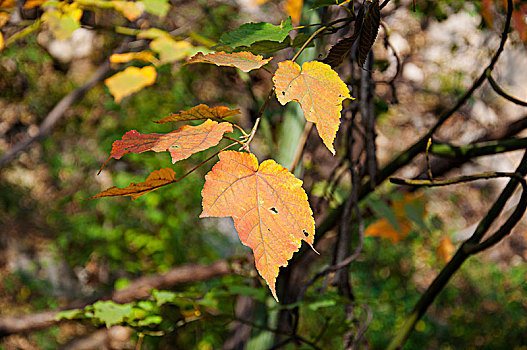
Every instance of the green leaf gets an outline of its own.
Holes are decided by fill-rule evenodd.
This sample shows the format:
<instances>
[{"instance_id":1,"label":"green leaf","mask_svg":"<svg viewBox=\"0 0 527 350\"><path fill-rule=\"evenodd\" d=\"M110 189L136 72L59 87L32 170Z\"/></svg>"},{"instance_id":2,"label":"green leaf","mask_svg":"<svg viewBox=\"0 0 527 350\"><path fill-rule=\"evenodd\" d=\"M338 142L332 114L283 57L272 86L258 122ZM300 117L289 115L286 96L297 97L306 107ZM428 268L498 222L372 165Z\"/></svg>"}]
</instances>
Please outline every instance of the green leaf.
<instances>
[{"instance_id":1,"label":"green leaf","mask_svg":"<svg viewBox=\"0 0 527 350\"><path fill-rule=\"evenodd\" d=\"M128 304L121 305L115 303L111 301L99 301L93 304L94 312L94 316L103 322L108 327L112 325L118 324L124 320L124 319L132 314L132 305Z\"/></svg>"},{"instance_id":2,"label":"green leaf","mask_svg":"<svg viewBox=\"0 0 527 350\"><path fill-rule=\"evenodd\" d=\"M137 325L141 327L152 325L156 325L161 323L163 319L162 318L161 316L154 315L146 317L144 320L137 321Z\"/></svg>"},{"instance_id":3,"label":"green leaf","mask_svg":"<svg viewBox=\"0 0 527 350\"><path fill-rule=\"evenodd\" d=\"M265 22L253 23L248 23L241 26L230 32L228 32L222 35L219 41L218 47L229 47L234 49L241 46L250 46L254 43L260 41L272 41L280 43L286 39L289 33L293 28L291 18L288 18L279 25L273 25Z\"/></svg>"},{"instance_id":4,"label":"green leaf","mask_svg":"<svg viewBox=\"0 0 527 350\"><path fill-rule=\"evenodd\" d=\"M233 285L228 288L230 294L234 294L246 296L249 296L257 300L264 302L267 296L267 294L265 290L260 288L256 288L247 286L239 285Z\"/></svg>"},{"instance_id":5,"label":"green leaf","mask_svg":"<svg viewBox=\"0 0 527 350\"><path fill-rule=\"evenodd\" d=\"M422 203L417 203L415 204L411 203L407 203L404 207L405 208L405 212L409 220L410 220L415 223L420 227L425 230L428 231L428 229L423 219L423 218L425 214L425 209Z\"/></svg>"},{"instance_id":6,"label":"green leaf","mask_svg":"<svg viewBox=\"0 0 527 350\"><path fill-rule=\"evenodd\" d=\"M161 17L167 16L166 15L170 7L168 0L141 0L141 1L145 7L145 9L148 13Z\"/></svg>"},{"instance_id":7,"label":"green leaf","mask_svg":"<svg viewBox=\"0 0 527 350\"><path fill-rule=\"evenodd\" d=\"M74 309L72 310L67 310L59 312L54 318L54 319L58 321L61 320L66 319L70 320L74 319L83 315L84 311L83 309Z\"/></svg>"},{"instance_id":8,"label":"green leaf","mask_svg":"<svg viewBox=\"0 0 527 350\"><path fill-rule=\"evenodd\" d=\"M314 311L315 311L321 308L334 306L337 304L336 300L332 299L328 299L330 300L322 300L316 301L308 305L308 308Z\"/></svg>"},{"instance_id":9,"label":"green leaf","mask_svg":"<svg viewBox=\"0 0 527 350\"><path fill-rule=\"evenodd\" d=\"M152 295L156 301L157 305L160 306L167 303L172 302L179 296L175 292L166 291L152 290Z\"/></svg>"}]
</instances>

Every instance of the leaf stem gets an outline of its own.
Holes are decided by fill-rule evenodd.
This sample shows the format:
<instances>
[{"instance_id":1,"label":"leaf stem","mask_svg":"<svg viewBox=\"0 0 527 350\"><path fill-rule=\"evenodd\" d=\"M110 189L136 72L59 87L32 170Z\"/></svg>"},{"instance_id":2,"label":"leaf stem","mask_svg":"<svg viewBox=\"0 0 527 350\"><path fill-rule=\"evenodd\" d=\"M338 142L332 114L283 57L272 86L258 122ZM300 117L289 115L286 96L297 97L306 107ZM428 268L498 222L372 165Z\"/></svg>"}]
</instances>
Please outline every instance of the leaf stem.
<instances>
[{"instance_id":1,"label":"leaf stem","mask_svg":"<svg viewBox=\"0 0 527 350\"><path fill-rule=\"evenodd\" d=\"M304 50L315 37L329 27L326 26L323 26L320 28L312 34L302 46L299 50L294 56L294 57L290 60L295 61Z\"/></svg>"},{"instance_id":2,"label":"leaf stem","mask_svg":"<svg viewBox=\"0 0 527 350\"><path fill-rule=\"evenodd\" d=\"M254 137L259 125L262 116L264 111L268 104L275 90L275 87L273 86L259 112L257 118L249 136L242 150L246 150L249 151L249 145Z\"/></svg>"}]
</instances>

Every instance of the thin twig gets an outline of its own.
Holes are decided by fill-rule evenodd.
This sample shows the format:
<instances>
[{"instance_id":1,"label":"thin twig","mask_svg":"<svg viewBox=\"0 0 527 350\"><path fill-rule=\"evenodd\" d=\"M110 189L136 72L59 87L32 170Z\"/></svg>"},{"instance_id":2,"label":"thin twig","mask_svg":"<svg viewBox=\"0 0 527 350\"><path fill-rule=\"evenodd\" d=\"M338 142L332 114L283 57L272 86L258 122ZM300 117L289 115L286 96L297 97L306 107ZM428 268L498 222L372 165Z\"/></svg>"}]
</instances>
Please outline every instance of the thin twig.
<instances>
[{"instance_id":1,"label":"thin twig","mask_svg":"<svg viewBox=\"0 0 527 350\"><path fill-rule=\"evenodd\" d=\"M432 144L432 139L431 136L428 140L425 152L426 161L427 165L427 169L429 180L433 182L433 176L431 168L431 164L429 154L429 150Z\"/></svg>"},{"instance_id":2,"label":"thin twig","mask_svg":"<svg viewBox=\"0 0 527 350\"><path fill-rule=\"evenodd\" d=\"M491 86L496 93L509 101L521 106L527 107L527 102L520 100L505 92L497 83L493 78L490 69L486 71L487 78Z\"/></svg>"}]
</instances>

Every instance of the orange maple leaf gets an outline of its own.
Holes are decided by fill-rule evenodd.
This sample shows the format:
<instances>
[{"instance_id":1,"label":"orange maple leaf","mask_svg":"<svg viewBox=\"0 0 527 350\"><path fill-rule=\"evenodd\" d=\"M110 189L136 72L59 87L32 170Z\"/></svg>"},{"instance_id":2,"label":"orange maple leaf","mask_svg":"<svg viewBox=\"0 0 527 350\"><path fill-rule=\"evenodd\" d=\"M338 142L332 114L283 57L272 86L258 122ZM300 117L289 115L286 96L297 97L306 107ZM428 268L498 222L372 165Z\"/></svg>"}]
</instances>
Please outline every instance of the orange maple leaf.
<instances>
[{"instance_id":1,"label":"orange maple leaf","mask_svg":"<svg viewBox=\"0 0 527 350\"><path fill-rule=\"evenodd\" d=\"M205 177L205 184L202 191L203 201L203 211L199 217L232 217L242 243L253 250L257 270L266 281L274 297L278 301L275 288L275 283L281 266L287 266L288 261L299 248L302 240L313 246L315 227L311 209L305 192L301 186L302 181L298 179L285 168L272 160L267 160L260 164L253 154L233 151L226 151L219 154L220 160Z\"/></svg>"},{"instance_id":2,"label":"orange maple leaf","mask_svg":"<svg viewBox=\"0 0 527 350\"><path fill-rule=\"evenodd\" d=\"M169 184L176 182L175 173L171 168L165 168L164 169L156 170L151 173L144 182L138 183L132 183L128 186L123 188L119 188L115 186L103 191L92 197L90 199L112 196L130 196L134 200L142 195L152 191Z\"/></svg>"},{"instance_id":3,"label":"orange maple leaf","mask_svg":"<svg viewBox=\"0 0 527 350\"><path fill-rule=\"evenodd\" d=\"M226 122L220 123L210 120L208 120L197 126L193 126L185 125L175 131L165 134L142 134L134 130L129 131L123 136L122 140L118 140L113 143L111 155L101 168L101 171L111 158L119 159L123 156L129 153L140 153L148 151L160 152L167 151L171 154L172 159L172 163L185 159L196 153L217 145L221 140L224 133L233 131L231 123Z\"/></svg>"},{"instance_id":4,"label":"orange maple leaf","mask_svg":"<svg viewBox=\"0 0 527 350\"><path fill-rule=\"evenodd\" d=\"M346 85L339 77L337 73L331 69L330 65L315 61L304 63L301 68L297 63L291 61L278 62L279 66L274 75L273 80L276 90L276 95L279 102L283 105L291 101L297 101L301 106L306 120L316 123L317 130L324 143L331 152L335 155L335 150L333 146L333 142L340 124L340 112L342 108L342 101L348 98L352 98Z\"/></svg>"},{"instance_id":5,"label":"orange maple leaf","mask_svg":"<svg viewBox=\"0 0 527 350\"><path fill-rule=\"evenodd\" d=\"M210 119L215 120L221 120L227 117L235 115L240 114L240 109L231 110L227 107L222 106L212 107L212 108L204 104L200 104L186 111L181 111L178 113L173 113L167 117L166 117L154 122L160 124L179 121L198 120Z\"/></svg>"},{"instance_id":6,"label":"orange maple leaf","mask_svg":"<svg viewBox=\"0 0 527 350\"><path fill-rule=\"evenodd\" d=\"M243 52L230 53L220 52L204 55L200 52L189 59L185 64L202 63L210 63L219 66L230 66L238 68L244 72L248 72L254 69L259 69L270 61L272 57L265 59L260 55L255 55L249 52L241 51Z\"/></svg>"}]
</instances>

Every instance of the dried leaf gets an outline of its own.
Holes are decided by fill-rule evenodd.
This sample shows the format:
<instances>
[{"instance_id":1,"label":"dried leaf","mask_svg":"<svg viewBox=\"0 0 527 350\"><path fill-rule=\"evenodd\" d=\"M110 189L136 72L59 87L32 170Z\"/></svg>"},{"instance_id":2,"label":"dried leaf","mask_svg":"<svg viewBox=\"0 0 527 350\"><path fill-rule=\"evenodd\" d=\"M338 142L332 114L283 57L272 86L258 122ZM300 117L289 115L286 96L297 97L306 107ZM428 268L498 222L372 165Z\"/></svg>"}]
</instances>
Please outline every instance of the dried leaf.
<instances>
[{"instance_id":1,"label":"dried leaf","mask_svg":"<svg viewBox=\"0 0 527 350\"><path fill-rule=\"evenodd\" d=\"M357 18L355 22L354 32L352 36L339 40L330 50L327 56L323 61L325 63L329 65L334 68L340 65L349 55L353 45L359 36L364 19L364 6L361 6L358 13Z\"/></svg>"},{"instance_id":2,"label":"dried leaf","mask_svg":"<svg viewBox=\"0 0 527 350\"><path fill-rule=\"evenodd\" d=\"M373 45L376 39L378 32L380 24L380 13L379 0L374 0L371 2L366 2L367 8L364 17L364 22L362 23L357 50L357 55L359 66L363 67L368 56L369 52Z\"/></svg>"},{"instance_id":3,"label":"dried leaf","mask_svg":"<svg viewBox=\"0 0 527 350\"><path fill-rule=\"evenodd\" d=\"M113 5L114 9L122 13L127 19L131 21L135 21L139 16L141 16L145 9L145 7L142 2L128 1L113 0L109 2Z\"/></svg>"},{"instance_id":4,"label":"dried leaf","mask_svg":"<svg viewBox=\"0 0 527 350\"><path fill-rule=\"evenodd\" d=\"M198 120L212 119L213 120L221 120L227 117L235 115L240 114L240 109L231 110L227 107L222 106L212 107L212 108L204 104L200 104L186 111L181 111L178 113L173 113L169 116L154 122L160 124L179 121Z\"/></svg>"},{"instance_id":5,"label":"dried leaf","mask_svg":"<svg viewBox=\"0 0 527 350\"><path fill-rule=\"evenodd\" d=\"M91 199L113 196L130 196L134 200L142 195L155 190L166 185L176 182L175 173L171 168L163 168L165 169L156 170L151 173L144 182L136 183L132 183L128 186L123 188L112 187L90 198Z\"/></svg>"},{"instance_id":6,"label":"dried leaf","mask_svg":"<svg viewBox=\"0 0 527 350\"><path fill-rule=\"evenodd\" d=\"M291 17L293 24L298 25L300 22L304 0L286 0L285 6L285 10L287 14Z\"/></svg>"},{"instance_id":7,"label":"dried leaf","mask_svg":"<svg viewBox=\"0 0 527 350\"><path fill-rule=\"evenodd\" d=\"M118 103L125 97L139 91L145 87L152 85L155 82L157 75L155 68L150 66L147 66L142 68L134 67L129 67L122 71L108 78L104 82L106 86L108 86L110 92L114 97L115 101Z\"/></svg>"},{"instance_id":8,"label":"dried leaf","mask_svg":"<svg viewBox=\"0 0 527 350\"><path fill-rule=\"evenodd\" d=\"M281 266L287 266L288 261L299 248L302 240L312 246L315 232L314 221L305 192L301 186L303 182L298 179L285 168L272 160L267 160L260 164L253 154L230 151L220 152L219 161L205 177L205 184L202 192L203 200L203 211L200 217L232 217L242 243L253 250L257 270L266 281L276 299L275 283Z\"/></svg>"},{"instance_id":9,"label":"dried leaf","mask_svg":"<svg viewBox=\"0 0 527 350\"><path fill-rule=\"evenodd\" d=\"M331 69L330 65L315 61L304 63L301 68L297 63L291 61L278 62L278 68L275 73L273 80L276 90L276 95L279 102L283 105L291 101L295 101L299 103L307 120L316 123L317 130L324 143L333 154L335 153L333 142L340 124L340 112L342 108L342 101L347 98L351 98L349 91L345 83L341 80L336 72Z\"/></svg>"},{"instance_id":10,"label":"dried leaf","mask_svg":"<svg viewBox=\"0 0 527 350\"><path fill-rule=\"evenodd\" d=\"M16 5L16 0L0 0L0 9L5 10L9 10L13 9Z\"/></svg>"},{"instance_id":11,"label":"dried leaf","mask_svg":"<svg viewBox=\"0 0 527 350\"><path fill-rule=\"evenodd\" d=\"M444 236L446 237L441 238L439 245L437 249L436 253L439 259L445 263L448 263L452 257L452 255L454 252L455 248L449 236Z\"/></svg>"},{"instance_id":12,"label":"dried leaf","mask_svg":"<svg viewBox=\"0 0 527 350\"><path fill-rule=\"evenodd\" d=\"M110 158L120 159L123 156L129 153L140 153L148 151L161 152L168 151L171 155L173 163L189 157L193 154L217 145L221 140L224 133L232 132L232 126L229 122L218 123L212 120L208 120L197 126L186 125L176 130L166 134L159 134L155 133L149 134L142 134L134 130L129 131L123 136L122 140L117 140L113 144Z\"/></svg>"},{"instance_id":13,"label":"dried leaf","mask_svg":"<svg viewBox=\"0 0 527 350\"><path fill-rule=\"evenodd\" d=\"M493 5L493 0L482 0L481 4L480 13L485 22L488 27L492 29L493 27L494 22Z\"/></svg>"},{"instance_id":14,"label":"dried leaf","mask_svg":"<svg viewBox=\"0 0 527 350\"><path fill-rule=\"evenodd\" d=\"M274 25L265 22L255 23L246 23L230 32L224 33L220 38L218 45L220 47L229 47L234 49L241 46L250 46L254 43L260 41L282 42L287 38L289 33L293 28L290 17L286 20L282 21L280 25Z\"/></svg>"},{"instance_id":15,"label":"dried leaf","mask_svg":"<svg viewBox=\"0 0 527 350\"><path fill-rule=\"evenodd\" d=\"M512 24L514 28L518 33L520 37L521 40L525 43L527 43L527 22L526 18L527 14L525 16L521 11L517 10L514 10L512 14ZM523 5L521 9L525 11L527 13L527 6Z\"/></svg>"},{"instance_id":16,"label":"dried leaf","mask_svg":"<svg viewBox=\"0 0 527 350\"><path fill-rule=\"evenodd\" d=\"M230 66L238 68L244 72L248 72L254 69L259 69L270 61L272 57L265 59L260 55L254 55L249 52L242 52L230 53L220 52L204 55L200 52L188 60L185 64L202 63L210 63L219 66Z\"/></svg>"},{"instance_id":17,"label":"dried leaf","mask_svg":"<svg viewBox=\"0 0 527 350\"><path fill-rule=\"evenodd\" d=\"M113 63L126 63L135 60L147 62L153 62L157 61L153 53L149 51L141 51L139 52L133 52L118 54L112 54L110 57L110 62Z\"/></svg>"}]
</instances>

